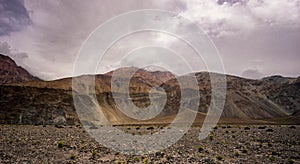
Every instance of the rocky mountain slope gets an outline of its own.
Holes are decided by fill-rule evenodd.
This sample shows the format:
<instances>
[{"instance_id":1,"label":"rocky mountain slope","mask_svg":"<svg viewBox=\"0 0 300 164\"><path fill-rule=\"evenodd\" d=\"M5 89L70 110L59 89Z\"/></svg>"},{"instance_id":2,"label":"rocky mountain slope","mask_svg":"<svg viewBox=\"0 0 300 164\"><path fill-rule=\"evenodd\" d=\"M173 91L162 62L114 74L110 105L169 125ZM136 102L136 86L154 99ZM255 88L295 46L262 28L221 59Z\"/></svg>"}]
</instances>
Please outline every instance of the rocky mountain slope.
<instances>
[{"instance_id":1,"label":"rocky mountain slope","mask_svg":"<svg viewBox=\"0 0 300 164\"><path fill-rule=\"evenodd\" d=\"M17 83L25 82L30 81L37 80L39 79L33 76L27 71L23 68L17 65L10 57L6 56L0 54L0 84Z\"/></svg>"},{"instance_id":2,"label":"rocky mountain slope","mask_svg":"<svg viewBox=\"0 0 300 164\"><path fill-rule=\"evenodd\" d=\"M114 99L111 90L111 83L113 72L101 75L95 75L95 81L96 97L101 107L106 118L113 124L134 124L145 123L149 124L158 123L171 123L178 112L180 104L180 89L178 82L175 76L169 72L151 72L141 69L134 73L131 79L121 76L129 72L136 71L136 68L123 68L116 71L120 75L117 81L117 86L114 91L117 95L117 99ZM300 123L299 117L300 105L300 78L288 78L277 76L269 77L259 80L253 80L227 75L227 90L226 101L221 121L224 120L238 123L247 120L252 121L271 120L269 119L293 120L292 123ZM74 107L72 91L72 78L68 78L51 81L44 81L36 80L32 81L24 82L16 84L10 84L0 85L0 123L19 124L79 124L79 120ZM167 100L163 110L159 115L152 119L141 122L127 116L120 111L116 105L116 101L123 104L130 100L138 107L145 108L150 105L149 93L153 87L161 91L157 93L163 92L159 87L166 91ZM206 113L209 108L211 93L211 87L209 73L205 72L200 72L195 74L197 78L200 95L200 104L198 108L198 114L196 122L201 123L205 117ZM118 85L124 84L128 80L130 81L129 90L131 95L124 100L118 96L124 96L126 90ZM85 80L92 75L76 77ZM11 79L19 79L18 73L10 73L16 77ZM84 91L90 89L83 85L80 90ZM162 101L158 93L156 101ZM83 97L87 103L91 97ZM190 75L176 77L179 78L185 78Z\"/></svg>"}]
</instances>

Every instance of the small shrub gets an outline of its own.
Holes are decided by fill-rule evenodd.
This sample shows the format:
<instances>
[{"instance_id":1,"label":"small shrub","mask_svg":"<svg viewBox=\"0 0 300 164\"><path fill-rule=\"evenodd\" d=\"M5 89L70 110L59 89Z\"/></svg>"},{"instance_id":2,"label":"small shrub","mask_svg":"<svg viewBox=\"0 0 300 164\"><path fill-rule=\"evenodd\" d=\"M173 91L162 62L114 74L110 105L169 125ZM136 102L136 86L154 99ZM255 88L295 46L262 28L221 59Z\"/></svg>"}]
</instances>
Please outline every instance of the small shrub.
<instances>
[{"instance_id":1,"label":"small shrub","mask_svg":"<svg viewBox=\"0 0 300 164\"><path fill-rule=\"evenodd\" d=\"M157 152L156 151L155 156L163 157L165 155L161 152Z\"/></svg>"},{"instance_id":2,"label":"small shrub","mask_svg":"<svg viewBox=\"0 0 300 164\"><path fill-rule=\"evenodd\" d=\"M148 164L149 163L149 159L147 157L144 161L145 164Z\"/></svg>"},{"instance_id":3,"label":"small shrub","mask_svg":"<svg viewBox=\"0 0 300 164\"><path fill-rule=\"evenodd\" d=\"M56 123L55 127L58 128L63 128L63 126L61 125L57 125Z\"/></svg>"},{"instance_id":4,"label":"small shrub","mask_svg":"<svg viewBox=\"0 0 300 164\"><path fill-rule=\"evenodd\" d=\"M216 129L215 130L219 128L216 126L212 129Z\"/></svg>"},{"instance_id":5,"label":"small shrub","mask_svg":"<svg viewBox=\"0 0 300 164\"><path fill-rule=\"evenodd\" d=\"M141 158L137 156L137 157L134 158L134 161L140 162L141 160Z\"/></svg>"},{"instance_id":6,"label":"small shrub","mask_svg":"<svg viewBox=\"0 0 300 164\"><path fill-rule=\"evenodd\" d=\"M70 157L71 160L73 160L77 157L76 156L72 154Z\"/></svg>"},{"instance_id":7,"label":"small shrub","mask_svg":"<svg viewBox=\"0 0 300 164\"><path fill-rule=\"evenodd\" d=\"M258 129L265 129L267 127L265 126L262 126L258 127Z\"/></svg>"},{"instance_id":8,"label":"small shrub","mask_svg":"<svg viewBox=\"0 0 300 164\"><path fill-rule=\"evenodd\" d=\"M275 157L273 156L271 156L269 157L270 161L275 161Z\"/></svg>"},{"instance_id":9,"label":"small shrub","mask_svg":"<svg viewBox=\"0 0 300 164\"><path fill-rule=\"evenodd\" d=\"M204 150L205 149L201 146L198 147L198 152L200 152Z\"/></svg>"},{"instance_id":10,"label":"small shrub","mask_svg":"<svg viewBox=\"0 0 300 164\"><path fill-rule=\"evenodd\" d=\"M244 152L244 154L248 152L248 150L247 149L243 149L242 152L243 154Z\"/></svg>"},{"instance_id":11,"label":"small shrub","mask_svg":"<svg viewBox=\"0 0 300 164\"><path fill-rule=\"evenodd\" d=\"M234 156L239 156L240 155L238 151L235 151L234 154Z\"/></svg>"},{"instance_id":12,"label":"small shrub","mask_svg":"<svg viewBox=\"0 0 300 164\"><path fill-rule=\"evenodd\" d=\"M272 147L272 144L270 143L266 144L270 147Z\"/></svg>"},{"instance_id":13,"label":"small shrub","mask_svg":"<svg viewBox=\"0 0 300 164\"><path fill-rule=\"evenodd\" d=\"M59 141L58 144L58 148L62 148L64 146L64 142L63 141Z\"/></svg>"},{"instance_id":14,"label":"small shrub","mask_svg":"<svg viewBox=\"0 0 300 164\"><path fill-rule=\"evenodd\" d=\"M141 127L136 127L136 130L139 130L140 128Z\"/></svg>"},{"instance_id":15,"label":"small shrub","mask_svg":"<svg viewBox=\"0 0 300 164\"><path fill-rule=\"evenodd\" d=\"M227 128L233 128L231 126L227 126Z\"/></svg>"},{"instance_id":16,"label":"small shrub","mask_svg":"<svg viewBox=\"0 0 300 164\"><path fill-rule=\"evenodd\" d=\"M288 127L291 129L296 129L296 126L293 125L293 126Z\"/></svg>"},{"instance_id":17,"label":"small shrub","mask_svg":"<svg viewBox=\"0 0 300 164\"><path fill-rule=\"evenodd\" d=\"M287 163L290 164L294 164L296 162L292 159L288 159Z\"/></svg>"},{"instance_id":18,"label":"small shrub","mask_svg":"<svg viewBox=\"0 0 300 164\"><path fill-rule=\"evenodd\" d=\"M250 127L245 127L244 130L250 130Z\"/></svg>"},{"instance_id":19,"label":"small shrub","mask_svg":"<svg viewBox=\"0 0 300 164\"><path fill-rule=\"evenodd\" d=\"M155 128L153 127L148 127L147 130L153 130Z\"/></svg>"},{"instance_id":20,"label":"small shrub","mask_svg":"<svg viewBox=\"0 0 300 164\"><path fill-rule=\"evenodd\" d=\"M166 159L169 161L171 158L172 160L172 156L170 155L166 155Z\"/></svg>"},{"instance_id":21,"label":"small shrub","mask_svg":"<svg viewBox=\"0 0 300 164\"><path fill-rule=\"evenodd\" d=\"M277 152L273 151L272 150L272 155L277 155Z\"/></svg>"},{"instance_id":22,"label":"small shrub","mask_svg":"<svg viewBox=\"0 0 300 164\"><path fill-rule=\"evenodd\" d=\"M227 130L224 132L228 134L230 132Z\"/></svg>"},{"instance_id":23,"label":"small shrub","mask_svg":"<svg viewBox=\"0 0 300 164\"><path fill-rule=\"evenodd\" d=\"M217 155L216 158L218 160L223 160L223 156L219 155Z\"/></svg>"},{"instance_id":24,"label":"small shrub","mask_svg":"<svg viewBox=\"0 0 300 164\"><path fill-rule=\"evenodd\" d=\"M95 150L93 150L92 154L92 158L95 158L97 154L97 151Z\"/></svg>"},{"instance_id":25,"label":"small shrub","mask_svg":"<svg viewBox=\"0 0 300 164\"><path fill-rule=\"evenodd\" d=\"M209 136L210 140L213 140L213 135L211 135Z\"/></svg>"},{"instance_id":26,"label":"small shrub","mask_svg":"<svg viewBox=\"0 0 300 164\"><path fill-rule=\"evenodd\" d=\"M273 132L273 129L267 129L266 132Z\"/></svg>"}]
</instances>

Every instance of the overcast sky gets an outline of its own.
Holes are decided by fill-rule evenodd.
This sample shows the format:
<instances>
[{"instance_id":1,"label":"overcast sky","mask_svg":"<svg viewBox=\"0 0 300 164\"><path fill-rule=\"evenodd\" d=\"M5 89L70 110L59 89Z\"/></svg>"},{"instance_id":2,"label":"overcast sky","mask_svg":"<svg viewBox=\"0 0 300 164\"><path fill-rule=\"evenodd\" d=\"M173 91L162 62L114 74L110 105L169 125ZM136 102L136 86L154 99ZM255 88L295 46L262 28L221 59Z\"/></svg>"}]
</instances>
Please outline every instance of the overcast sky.
<instances>
[{"instance_id":1,"label":"overcast sky","mask_svg":"<svg viewBox=\"0 0 300 164\"><path fill-rule=\"evenodd\" d=\"M226 73L251 78L259 78L271 75L300 76L300 66L299 62L300 56L300 0L202 0L151 0L147 1L135 0L91 0L87 1L77 0L51 0L47 1L35 0L0 0L0 53L11 57L20 65L35 75L43 79L51 80L72 75L75 58L83 42L93 30L106 21L120 14L131 11L145 9L161 9L171 11L187 18L195 23L207 33L214 43L219 51L223 61ZM145 43L149 40L159 42L163 45L172 43L173 47L178 47L179 43L174 43L173 38L162 34L148 33L128 37L115 44L104 60L101 71L107 71L120 67L120 62L112 55L123 52L123 47L134 48L142 39ZM188 56L190 52L182 47L178 53ZM145 53L143 59L147 60L149 53ZM205 70L204 67L199 66L199 70ZM196 61L192 59L188 62Z\"/></svg>"}]
</instances>

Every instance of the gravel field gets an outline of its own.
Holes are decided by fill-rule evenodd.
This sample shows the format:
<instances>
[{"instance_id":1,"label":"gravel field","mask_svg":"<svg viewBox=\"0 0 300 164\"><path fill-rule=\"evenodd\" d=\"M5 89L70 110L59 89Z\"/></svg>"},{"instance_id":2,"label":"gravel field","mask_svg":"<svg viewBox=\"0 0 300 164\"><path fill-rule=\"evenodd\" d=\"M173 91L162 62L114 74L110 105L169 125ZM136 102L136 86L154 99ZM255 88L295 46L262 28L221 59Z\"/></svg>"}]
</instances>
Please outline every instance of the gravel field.
<instances>
[{"instance_id":1,"label":"gravel field","mask_svg":"<svg viewBox=\"0 0 300 164\"><path fill-rule=\"evenodd\" d=\"M205 139L200 141L198 137L200 131L200 127L192 127L177 143L166 149L152 154L138 155L128 155L116 152L102 146L93 139L82 126L52 126L10 125L0 125L0 163L300 163L300 126L266 125L253 125L249 126L233 125L220 125L214 128L210 136ZM122 126L118 128L130 134L141 135L161 130L162 126Z\"/></svg>"}]
</instances>

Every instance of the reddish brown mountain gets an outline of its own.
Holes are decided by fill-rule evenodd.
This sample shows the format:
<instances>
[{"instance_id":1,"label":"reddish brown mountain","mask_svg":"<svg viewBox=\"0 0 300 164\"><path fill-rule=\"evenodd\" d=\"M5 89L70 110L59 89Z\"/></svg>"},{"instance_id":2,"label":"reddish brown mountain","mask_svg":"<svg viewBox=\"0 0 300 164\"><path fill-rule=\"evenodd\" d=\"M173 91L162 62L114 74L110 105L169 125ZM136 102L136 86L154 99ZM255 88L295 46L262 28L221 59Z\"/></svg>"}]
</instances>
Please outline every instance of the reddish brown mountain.
<instances>
[{"instance_id":1,"label":"reddish brown mountain","mask_svg":"<svg viewBox=\"0 0 300 164\"><path fill-rule=\"evenodd\" d=\"M17 83L26 82L28 81L39 80L39 79L33 76L27 71L23 68L17 65L14 60L13 61L10 57L6 56L0 54L0 84L4 84Z\"/></svg>"},{"instance_id":2,"label":"reddish brown mountain","mask_svg":"<svg viewBox=\"0 0 300 164\"><path fill-rule=\"evenodd\" d=\"M72 89L72 78L68 78L51 81L28 81L37 79L20 67L18 67L9 57L1 56L1 70L5 76L3 77L6 84L10 78L10 83L16 83L23 80L29 82L7 85L0 85L0 123L27 124L54 124L58 123L67 124L75 124L79 122L73 102ZM288 78L277 76L269 77L259 80L252 80L234 76L227 75L227 94L226 101L221 121L232 122L236 123L248 121L255 123L283 123L288 120L293 124L300 123L299 115L300 103L300 78ZM124 88L118 86L122 86L129 79L124 76L128 71L136 73L130 79L129 91L131 96L124 100L116 99L122 104L126 103L131 100L138 107L144 108L150 105L149 93L151 88L160 86L166 91L168 99L163 111L155 118L142 123L169 123L173 121L174 117L177 113L180 105L180 87L175 76L169 72L152 72L140 69L137 72L135 68L128 67L119 69L120 74L117 87L114 93L120 96L124 95ZM112 96L111 85L112 76L114 72L95 76L95 81L96 97L106 117L113 124L134 124L141 123L130 118L124 114L116 107L115 100ZM209 73L204 72L195 73L197 78L199 88L195 88L200 91L200 104L198 107L198 116L196 122L201 123L206 115L206 113L209 108L211 93L211 87ZM81 84L81 91L76 93L83 94L79 99L86 100L82 103L89 103L92 95L83 95L87 91L94 88ZM92 75L84 75L79 77L84 81ZM195 89L190 93L192 102L197 102L195 97L192 96ZM178 78L186 78L191 75L176 77Z\"/></svg>"}]
</instances>

